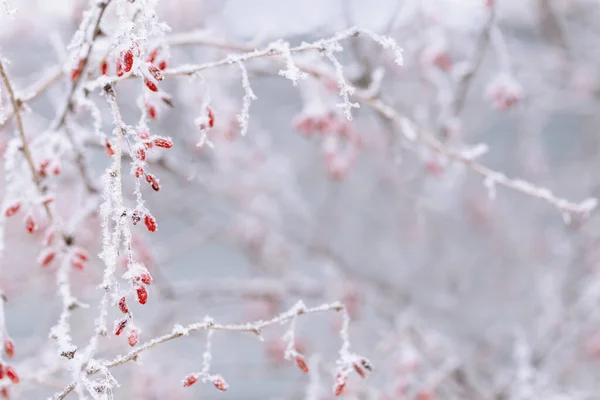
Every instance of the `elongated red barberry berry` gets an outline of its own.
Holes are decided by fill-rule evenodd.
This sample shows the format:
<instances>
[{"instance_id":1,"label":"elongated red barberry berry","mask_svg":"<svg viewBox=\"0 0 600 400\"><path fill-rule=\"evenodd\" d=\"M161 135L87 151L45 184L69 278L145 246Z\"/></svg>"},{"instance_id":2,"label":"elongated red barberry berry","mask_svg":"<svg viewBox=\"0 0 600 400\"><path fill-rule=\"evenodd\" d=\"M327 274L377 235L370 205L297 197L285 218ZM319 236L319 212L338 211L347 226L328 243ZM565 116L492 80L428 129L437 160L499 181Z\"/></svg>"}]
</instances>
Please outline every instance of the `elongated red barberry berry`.
<instances>
[{"instance_id":1,"label":"elongated red barberry berry","mask_svg":"<svg viewBox=\"0 0 600 400\"><path fill-rule=\"evenodd\" d=\"M144 171L143 167L139 166L138 165L135 169L135 170L134 174L136 178L140 178L144 173Z\"/></svg>"},{"instance_id":2,"label":"elongated red barberry berry","mask_svg":"<svg viewBox=\"0 0 600 400\"><path fill-rule=\"evenodd\" d=\"M155 120L157 117L157 110L155 106L149 103L146 103L146 110L150 119Z\"/></svg>"},{"instance_id":3,"label":"elongated red barberry berry","mask_svg":"<svg viewBox=\"0 0 600 400\"><path fill-rule=\"evenodd\" d=\"M144 79L144 82L148 89L154 92L158 92L158 88L156 84L148 78L146 76Z\"/></svg>"},{"instance_id":4,"label":"elongated red barberry berry","mask_svg":"<svg viewBox=\"0 0 600 400\"><path fill-rule=\"evenodd\" d=\"M85 60L84 58L80 58L77 65L71 72L71 80L73 81L77 80L83 71Z\"/></svg>"},{"instance_id":5,"label":"elongated red barberry berry","mask_svg":"<svg viewBox=\"0 0 600 400\"><path fill-rule=\"evenodd\" d=\"M295 359L296 363L301 370L306 373L309 372L309 369L304 356L300 354L298 354Z\"/></svg>"},{"instance_id":6,"label":"elongated red barberry berry","mask_svg":"<svg viewBox=\"0 0 600 400\"><path fill-rule=\"evenodd\" d=\"M146 61L153 64L159 52L159 50L160 49L156 48L149 53L146 59Z\"/></svg>"},{"instance_id":7,"label":"elongated red barberry berry","mask_svg":"<svg viewBox=\"0 0 600 400\"><path fill-rule=\"evenodd\" d=\"M5 216L8 217L15 215L20 209L21 205L21 204L17 202L7 207L5 211Z\"/></svg>"},{"instance_id":8,"label":"elongated red barberry berry","mask_svg":"<svg viewBox=\"0 0 600 400\"><path fill-rule=\"evenodd\" d=\"M163 60L159 62L158 67L161 70L163 70L167 69L167 62L164 60Z\"/></svg>"},{"instance_id":9,"label":"elongated red barberry berry","mask_svg":"<svg viewBox=\"0 0 600 400\"><path fill-rule=\"evenodd\" d=\"M129 310L126 301L126 297L123 297L119 300L118 305L118 306L121 312L125 314L129 313Z\"/></svg>"},{"instance_id":10,"label":"elongated red barberry berry","mask_svg":"<svg viewBox=\"0 0 600 400\"><path fill-rule=\"evenodd\" d=\"M214 378L212 382L213 384L218 390L225 391L228 389L228 385L227 383L222 377L218 376Z\"/></svg>"},{"instance_id":11,"label":"elongated red barberry berry","mask_svg":"<svg viewBox=\"0 0 600 400\"><path fill-rule=\"evenodd\" d=\"M147 290L145 286L142 286L136 290L137 294L138 302L143 305L144 304L146 303L148 298L148 294Z\"/></svg>"},{"instance_id":12,"label":"elongated red barberry berry","mask_svg":"<svg viewBox=\"0 0 600 400\"><path fill-rule=\"evenodd\" d=\"M81 260L77 258L73 258L71 261L72 266L77 269L79 270L83 270L85 266L84 262Z\"/></svg>"},{"instance_id":13,"label":"elongated red barberry berry","mask_svg":"<svg viewBox=\"0 0 600 400\"><path fill-rule=\"evenodd\" d=\"M105 150L107 154L107 155L112 157L115 153L109 140L107 138L105 141Z\"/></svg>"},{"instance_id":14,"label":"elongated red barberry berry","mask_svg":"<svg viewBox=\"0 0 600 400\"><path fill-rule=\"evenodd\" d=\"M154 145L157 145L155 146L168 149L172 148L173 144L172 140L167 138L166 138L159 137L154 139Z\"/></svg>"},{"instance_id":15,"label":"elongated red barberry berry","mask_svg":"<svg viewBox=\"0 0 600 400\"><path fill-rule=\"evenodd\" d=\"M105 60L103 60L100 67L101 71L101 75L107 75L109 66L108 62Z\"/></svg>"},{"instance_id":16,"label":"elongated red barberry berry","mask_svg":"<svg viewBox=\"0 0 600 400\"><path fill-rule=\"evenodd\" d=\"M0 395L2 398L2 399L6 400L10 399L9 392L7 387L2 387L0 390Z\"/></svg>"},{"instance_id":17,"label":"elongated red barberry berry","mask_svg":"<svg viewBox=\"0 0 600 400\"><path fill-rule=\"evenodd\" d=\"M6 366L5 371L6 376L10 379L12 383L16 384L19 383L20 379L14 368L11 366Z\"/></svg>"},{"instance_id":18,"label":"elongated red barberry berry","mask_svg":"<svg viewBox=\"0 0 600 400\"><path fill-rule=\"evenodd\" d=\"M160 69L155 66L152 64L150 64L148 68L149 71L152 76L158 81L162 81L164 78L164 76Z\"/></svg>"},{"instance_id":19,"label":"elongated red barberry berry","mask_svg":"<svg viewBox=\"0 0 600 400\"><path fill-rule=\"evenodd\" d=\"M14 345L13 341L9 338L6 338L4 341L4 350L8 358L12 358L14 355Z\"/></svg>"},{"instance_id":20,"label":"elongated red barberry berry","mask_svg":"<svg viewBox=\"0 0 600 400\"><path fill-rule=\"evenodd\" d=\"M149 285L151 284L153 279L149 272L145 272L140 275L141 282L142 281L145 285Z\"/></svg>"},{"instance_id":21,"label":"elongated red barberry berry","mask_svg":"<svg viewBox=\"0 0 600 400\"><path fill-rule=\"evenodd\" d=\"M128 321L127 319L122 319L120 320L115 322L114 329L114 334L117 336L119 336L123 331L127 325Z\"/></svg>"},{"instance_id":22,"label":"elongated red barberry berry","mask_svg":"<svg viewBox=\"0 0 600 400\"><path fill-rule=\"evenodd\" d=\"M4 378L5 374L5 364L4 366L1 362L0 364L0 380L2 380Z\"/></svg>"},{"instance_id":23,"label":"elongated red barberry berry","mask_svg":"<svg viewBox=\"0 0 600 400\"><path fill-rule=\"evenodd\" d=\"M354 363L353 366L358 375L362 377L360 378L365 378L366 376L366 374L364 370L356 363Z\"/></svg>"},{"instance_id":24,"label":"elongated red barberry berry","mask_svg":"<svg viewBox=\"0 0 600 400\"><path fill-rule=\"evenodd\" d=\"M138 160L145 161L146 159L146 152L144 148L138 148L137 152L136 150L136 155L138 159Z\"/></svg>"},{"instance_id":25,"label":"elongated red barberry berry","mask_svg":"<svg viewBox=\"0 0 600 400\"><path fill-rule=\"evenodd\" d=\"M146 174L145 178L146 180L156 192L160 190L160 186L156 177L151 174Z\"/></svg>"},{"instance_id":26,"label":"elongated red barberry berry","mask_svg":"<svg viewBox=\"0 0 600 400\"><path fill-rule=\"evenodd\" d=\"M82 261L86 261L89 259L89 255L88 254L84 249L79 248L75 250L74 255L74 256Z\"/></svg>"},{"instance_id":27,"label":"elongated red barberry berry","mask_svg":"<svg viewBox=\"0 0 600 400\"><path fill-rule=\"evenodd\" d=\"M139 337L136 329L133 329L129 332L128 337L128 342L131 347L134 347L138 342Z\"/></svg>"},{"instance_id":28,"label":"elongated red barberry berry","mask_svg":"<svg viewBox=\"0 0 600 400\"><path fill-rule=\"evenodd\" d=\"M134 60L134 56L132 50L128 50L124 52L123 56L123 60L124 68L125 72L130 72L132 68Z\"/></svg>"},{"instance_id":29,"label":"elongated red barberry berry","mask_svg":"<svg viewBox=\"0 0 600 400\"><path fill-rule=\"evenodd\" d=\"M154 217L148 214L144 216L144 222L147 228L150 232L155 232L157 228L156 219L155 221Z\"/></svg>"},{"instance_id":30,"label":"elongated red barberry berry","mask_svg":"<svg viewBox=\"0 0 600 400\"><path fill-rule=\"evenodd\" d=\"M39 264L43 267L45 267L49 265L54 259L56 255L56 251L49 249L45 249L39 255L37 260Z\"/></svg>"},{"instance_id":31,"label":"elongated red barberry berry","mask_svg":"<svg viewBox=\"0 0 600 400\"><path fill-rule=\"evenodd\" d=\"M198 378L194 375L190 375L183 379L183 386L186 387L192 386L194 384L198 381Z\"/></svg>"},{"instance_id":32,"label":"elongated red barberry berry","mask_svg":"<svg viewBox=\"0 0 600 400\"><path fill-rule=\"evenodd\" d=\"M208 126L212 128L214 125L214 115L213 111L209 106L207 109L208 116L209 122Z\"/></svg>"},{"instance_id":33,"label":"elongated red barberry berry","mask_svg":"<svg viewBox=\"0 0 600 400\"><path fill-rule=\"evenodd\" d=\"M36 222L35 221L32 215L28 215L25 221L26 229L29 233L33 233L37 228Z\"/></svg>"}]
</instances>

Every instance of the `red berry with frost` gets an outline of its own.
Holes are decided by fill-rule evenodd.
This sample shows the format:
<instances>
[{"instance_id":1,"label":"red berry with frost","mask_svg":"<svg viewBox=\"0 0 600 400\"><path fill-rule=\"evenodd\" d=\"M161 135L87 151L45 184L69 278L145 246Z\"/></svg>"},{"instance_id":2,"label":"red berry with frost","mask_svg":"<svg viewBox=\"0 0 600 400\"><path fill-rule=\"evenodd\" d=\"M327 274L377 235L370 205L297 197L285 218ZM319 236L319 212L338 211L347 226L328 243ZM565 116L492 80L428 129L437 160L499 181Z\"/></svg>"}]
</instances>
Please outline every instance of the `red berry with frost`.
<instances>
[{"instance_id":1,"label":"red berry with frost","mask_svg":"<svg viewBox=\"0 0 600 400\"><path fill-rule=\"evenodd\" d=\"M119 77L123 76L125 72L124 67L122 60L122 57L118 57L116 61L116 73L118 77Z\"/></svg>"},{"instance_id":2,"label":"red berry with frost","mask_svg":"<svg viewBox=\"0 0 600 400\"><path fill-rule=\"evenodd\" d=\"M74 256L80 260L82 261L86 261L89 260L89 256L87 252L83 249L78 249L74 252Z\"/></svg>"},{"instance_id":3,"label":"red berry with frost","mask_svg":"<svg viewBox=\"0 0 600 400\"><path fill-rule=\"evenodd\" d=\"M140 178L144 173L144 171L143 167L139 166L138 165L135 169L135 173L134 174L136 178Z\"/></svg>"},{"instance_id":4,"label":"red berry with frost","mask_svg":"<svg viewBox=\"0 0 600 400\"><path fill-rule=\"evenodd\" d=\"M136 151L136 155L138 159L138 160L145 161L146 159L146 152L144 148L140 148Z\"/></svg>"},{"instance_id":5,"label":"red berry with frost","mask_svg":"<svg viewBox=\"0 0 600 400\"><path fill-rule=\"evenodd\" d=\"M144 82L147 88L152 91L155 92L159 91L158 90L158 88L156 84L152 81L146 77L144 78Z\"/></svg>"},{"instance_id":6,"label":"red berry with frost","mask_svg":"<svg viewBox=\"0 0 600 400\"><path fill-rule=\"evenodd\" d=\"M145 178L146 180L156 192L160 190L160 186L156 177L151 174L146 174Z\"/></svg>"},{"instance_id":7,"label":"red berry with frost","mask_svg":"<svg viewBox=\"0 0 600 400\"><path fill-rule=\"evenodd\" d=\"M125 314L129 313L129 310L126 301L126 297L123 297L119 300L118 305L118 306L121 312Z\"/></svg>"},{"instance_id":8,"label":"red berry with frost","mask_svg":"<svg viewBox=\"0 0 600 400\"><path fill-rule=\"evenodd\" d=\"M16 384L19 383L20 379L14 368L11 366L6 366L5 371L6 376L10 379L12 383Z\"/></svg>"},{"instance_id":9,"label":"red berry with frost","mask_svg":"<svg viewBox=\"0 0 600 400\"><path fill-rule=\"evenodd\" d=\"M78 259L73 259L71 262L72 266L77 269L79 270L83 270L85 266L84 262Z\"/></svg>"},{"instance_id":10,"label":"red berry with frost","mask_svg":"<svg viewBox=\"0 0 600 400\"><path fill-rule=\"evenodd\" d=\"M172 148L173 144L172 140L165 138L159 137L154 139L154 145L157 145L155 146L168 149Z\"/></svg>"},{"instance_id":11,"label":"red berry with frost","mask_svg":"<svg viewBox=\"0 0 600 400\"><path fill-rule=\"evenodd\" d=\"M197 377L193 375L190 375L186 377L183 382L183 386L186 387L192 386L194 384L198 381L198 379Z\"/></svg>"},{"instance_id":12,"label":"red berry with frost","mask_svg":"<svg viewBox=\"0 0 600 400\"><path fill-rule=\"evenodd\" d=\"M78 63L76 67L72 70L71 75L71 79L72 81L76 81L79 77L83 71L83 69L85 65L85 59L82 58L78 60Z\"/></svg>"},{"instance_id":13,"label":"red berry with frost","mask_svg":"<svg viewBox=\"0 0 600 400\"><path fill-rule=\"evenodd\" d=\"M20 209L21 205L20 203L15 203L11 205L5 210L5 216L8 217L15 215Z\"/></svg>"},{"instance_id":14,"label":"red berry with frost","mask_svg":"<svg viewBox=\"0 0 600 400\"><path fill-rule=\"evenodd\" d=\"M215 387L219 390L221 391L225 391L228 389L228 385L224 379L222 377L218 376L215 378L214 378L212 382Z\"/></svg>"},{"instance_id":15,"label":"red berry with frost","mask_svg":"<svg viewBox=\"0 0 600 400\"><path fill-rule=\"evenodd\" d=\"M155 120L157 117L157 110L155 106L149 103L146 104L146 109L147 113L150 118L150 119Z\"/></svg>"},{"instance_id":16,"label":"red berry with frost","mask_svg":"<svg viewBox=\"0 0 600 400\"><path fill-rule=\"evenodd\" d=\"M123 331L127 325L128 321L127 319L122 319L120 320L115 322L114 329L114 334L117 336L119 336Z\"/></svg>"},{"instance_id":17,"label":"red berry with frost","mask_svg":"<svg viewBox=\"0 0 600 400\"><path fill-rule=\"evenodd\" d=\"M353 366L358 375L365 379L366 375L366 374L364 370L356 363L354 363Z\"/></svg>"},{"instance_id":18,"label":"red berry with frost","mask_svg":"<svg viewBox=\"0 0 600 400\"><path fill-rule=\"evenodd\" d=\"M105 150L108 156L113 156L115 153L109 140L107 138L105 141Z\"/></svg>"},{"instance_id":19,"label":"red berry with frost","mask_svg":"<svg viewBox=\"0 0 600 400\"><path fill-rule=\"evenodd\" d=\"M134 58L133 52L130 50L128 50L124 52L123 57L123 63L125 72L130 72L133 66Z\"/></svg>"},{"instance_id":20,"label":"red berry with frost","mask_svg":"<svg viewBox=\"0 0 600 400\"><path fill-rule=\"evenodd\" d=\"M152 282L152 277L149 272L145 272L140 275L140 277L141 281L146 285L150 285Z\"/></svg>"},{"instance_id":21,"label":"red berry with frost","mask_svg":"<svg viewBox=\"0 0 600 400\"><path fill-rule=\"evenodd\" d=\"M160 49L156 48L149 53L147 58L146 61L150 63L154 63L155 60L159 52L159 50Z\"/></svg>"},{"instance_id":22,"label":"red berry with frost","mask_svg":"<svg viewBox=\"0 0 600 400\"><path fill-rule=\"evenodd\" d=\"M164 78L164 76L160 69L155 66L151 64L148 68L149 71L152 76L158 81L162 81Z\"/></svg>"},{"instance_id":23,"label":"red berry with frost","mask_svg":"<svg viewBox=\"0 0 600 400\"><path fill-rule=\"evenodd\" d=\"M158 67L161 70L163 70L167 69L167 62L164 60L163 60L159 62Z\"/></svg>"},{"instance_id":24,"label":"red berry with frost","mask_svg":"<svg viewBox=\"0 0 600 400\"><path fill-rule=\"evenodd\" d=\"M295 359L296 363L301 370L306 373L309 372L309 369L304 356L300 354L298 354Z\"/></svg>"},{"instance_id":25,"label":"red berry with frost","mask_svg":"<svg viewBox=\"0 0 600 400\"><path fill-rule=\"evenodd\" d=\"M0 364L0 380L4 378L5 374L5 367L1 362Z\"/></svg>"},{"instance_id":26,"label":"red berry with frost","mask_svg":"<svg viewBox=\"0 0 600 400\"><path fill-rule=\"evenodd\" d=\"M207 111L209 121L208 126L212 128L214 125L214 120L215 122L213 110L209 107L208 106Z\"/></svg>"},{"instance_id":27,"label":"red berry with frost","mask_svg":"<svg viewBox=\"0 0 600 400\"><path fill-rule=\"evenodd\" d=\"M139 210L134 210L132 214L132 221L133 225L137 225L141 220L141 214Z\"/></svg>"},{"instance_id":28,"label":"red berry with frost","mask_svg":"<svg viewBox=\"0 0 600 400\"><path fill-rule=\"evenodd\" d=\"M136 345L137 345L139 338L138 333L136 329L132 329L128 335L128 342L131 347L133 347Z\"/></svg>"},{"instance_id":29,"label":"red berry with frost","mask_svg":"<svg viewBox=\"0 0 600 400\"><path fill-rule=\"evenodd\" d=\"M105 60L103 60L101 64L101 75L107 75L109 66L107 61Z\"/></svg>"},{"instance_id":30,"label":"red berry with frost","mask_svg":"<svg viewBox=\"0 0 600 400\"><path fill-rule=\"evenodd\" d=\"M14 355L14 345L13 341L9 338L8 338L4 340L4 351L6 354L8 358L12 358Z\"/></svg>"},{"instance_id":31,"label":"red berry with frost","mask_svg":"<svg viewBox=\"0 0 600 400\"><path fill-rule=\"evenodd\" d=\"M56 255L55 251L48 249L46 249L42 251L38 257L38 263L43 267L47 267L54 259Z\"/></svg>"},{"instance_id":32,"label":"red berry with frost","mask_svg":"<svg viewBox=\"0 0 600 400\"><path fill-rule=\"evenodd\" d=\"M137 294L138 302L143 305L144 304L147 302L148 297L148 293L146 287L142 286L136 290Z\"/></svg>"},{"instance_id":33,"label":"red berry with frost","mask_svg":"<svg viewBox=\"0 0 600 400\"><path fill-rule=\"evenodd\" d=\"M157 228L156 220L152 216L147 214L144 218L144 222L147 228L150 232L155 232Z\"/></svg>"},{"instance_id":34,"label":"red berry with frost","mask_svg":"<svg viewBox=\"0 0 600 400\"><path fill-rule=\"evenodd\" d=\"M34 216L28 215L25 221L26 229L29 233L33 233L37 228L37 226L33 217Z\"/></svg>"}]
</instances>

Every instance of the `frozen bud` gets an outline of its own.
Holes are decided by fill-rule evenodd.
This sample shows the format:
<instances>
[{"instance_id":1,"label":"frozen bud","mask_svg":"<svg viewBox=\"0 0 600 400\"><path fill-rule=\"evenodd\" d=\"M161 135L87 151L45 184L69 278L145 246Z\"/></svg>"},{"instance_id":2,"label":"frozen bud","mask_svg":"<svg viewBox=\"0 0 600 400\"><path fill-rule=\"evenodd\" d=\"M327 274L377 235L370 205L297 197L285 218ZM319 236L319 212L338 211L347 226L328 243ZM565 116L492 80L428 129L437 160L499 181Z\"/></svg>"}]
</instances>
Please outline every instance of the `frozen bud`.
<instances>
[{"instance_id":1,"label":"frozen bud","mask_svg":"<svg viewBox=\"0 0 600 400\"><path fill-rule=\"evenodd\" d=\"M117 336L119 336L123 331L127 325L128 321L127 319L122 319L118 321L115 321L114 330L114 334Z\"/></svg>"}]
</instances>

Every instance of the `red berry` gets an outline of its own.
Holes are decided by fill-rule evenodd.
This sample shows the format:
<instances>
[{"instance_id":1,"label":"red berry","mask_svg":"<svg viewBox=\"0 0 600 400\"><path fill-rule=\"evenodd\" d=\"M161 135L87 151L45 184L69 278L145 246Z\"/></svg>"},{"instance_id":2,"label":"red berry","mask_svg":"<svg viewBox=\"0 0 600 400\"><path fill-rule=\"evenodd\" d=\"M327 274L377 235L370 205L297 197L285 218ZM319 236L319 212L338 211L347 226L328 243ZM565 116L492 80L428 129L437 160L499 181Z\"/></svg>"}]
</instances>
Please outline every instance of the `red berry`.
<instances>
[{"instance_id":1,"label":"red berry","mask_svg":"<svg viewBox=\"0 0 600 400\"><path fill-rule=\"evenodd\" d=\"M147 302L148 297L148 293L146 288L145 287L144 285L136 290L139 303L143 305L144 304Z\"/></svg>"},{"instance_id":2,"label":"red berry","mask_svg":"<svg viewBox=\"0 0 600 400\"><path fill-rule=\"evenodd\" d=\"M8 358L12 358L14 355L14 344L11 339L8 338L4 340L4 350Z\"/></svg>"},{"instance_id":3,"label":"red berry","mask_svg":"<svg viewBox=\"0 0 600 400\"><path fill-rule=\"evenodd\" d=\"M135 172L134 174L136 178L140 178L144 173L144 171L143 167L139 166L137 168L136 166Z\"/></svg>"},{"instance_id":4,"label":"red berry","mask_svg":"<svg viewBox=\"0 0 600 400\"><path fill-rule=\"evenodd\" d=\"M156 145L158 147L165 148L169 149L172 148L173 144L172 140L165 138L157 137L159 138L154 139L154 145Z\"/></svg>"},{"instance_id":5,"label":"red berry","mask_svg":"<svg viewBox=\"0 0 600 400\"><path fill-rule=\"evenodd\" d=\"M42 267L46 267L47 266L52 262L56 255L55 251L54 251L50 249L44 249L46 250L42 251L38 257L38 262Z\"/></svg>"},{"instance_id":6,"label":"red berry","mask_svg":"<svg viewBox=\"0 0 600 400\"><path fill-rule=\"evenodd\" d=\"M144 222L147 228L150 232L155 232L157 228L156 220L152 216L147 214L144 218Z\"/></svg>"},{"instance_id":7,"label":"red berry","mask_svg":"<svg viewBox=\"0 0 600 400\"><path fill-rule=\"evenodd\" d=\"M189 375L184 379L183 384L184 387L188 387L191 386L196 383L198 379L197 377L193 375Z\"/></svg>"},{"instance_id":8,"label":"red berry","mask_svg":"<svg viewBox=\"0 0 600 400\"><path fill-rule=\"evenodd\" d=\"M129 334L128 337L128 342L131 347L134 347L138 342L139 337L136 329L132 329Z\"/></svg>"},{"instance_id":9,"label":"red berry","mask_svg":"<svg viewBox=\"0 0 600 400\"><path fill-rule=\"evenodd\" d=\"M366 374L364 370L356 363L354 363L353 366L358 375L365 379L366 375Z\"/></svg>"},{"instance_id":10,"label":"red berry","mask_svg":"<svg viewBox=\"0 0 600 400\"><path fill-rule=\"evenodd\" d=\"M211 127L211 129L214 125L214 114L211 108L209 107L208 106L207 110L209 121L209 127Z\"/></svg>"},{"instance_id":11,"label":"red berry","mask_svg":"<svg viewBox=\"0 0 600 400\"><path fill-rule=\"evenodd\" d=\"M146 285L150 285L152 282L152 277L149 272L145 272L141 274L140 278L142 282Z\"/></svg>"},{"instance_id":12,"label":"red berry","mask_svg":"<svg viewBox=\"0 0 600 400\"><path fill-rule=\"evenodd\" d=\"M149 117L153 120L157 118L157 111L155 106L149 103L146 103L146 110L147 112Z\"/></svg>"},{"instance_id":13,"label":"red berry","mask_svg":"<svg viewBox=\"0 0 600 400\"><path fill-rule=\"evenodd\" d=\"M4 365L0 363L0 380L4 378L5 374L5 367Z\"/></svg>"},{"instance_id":14,"label":"red berry","mask_svg":"<svg viewBox=\"0 0 600 400\"><path fill-rule=\"evenodd\" d=\"M127 325L128 321L127 319L122 319L119 321L115 322L114 330L114 334L117 336L119 336Z\"/></svg>"},{"instance_id":15,"label":"red berry","mask_svg":"<svg viewBox=\"0 0 600 400\"><path fill-rule=\"evenodd\" d=\"M16 384L19 383L20 380L18 375L12 366L7 366L5 370L6 376L10 379L12 383Z\"/></svg>"},{"instance_id":16,"label":"red berry","mask_svg":"<svg viewBox=\"0 0 600 400\"><path fill-rule=\"evenodd\" d=\"M74 81L78 79L83 70L85 63L85 59L81 58L82 59L79 59L77 66L72 70L71 75L71 80Z\"/></svg>"},{"instance_id":17,"label":"red berry","mask_svg":"<svg viewBox=\"0 0 600 400\"><path fill-rule=\"evenodd\" d=\"M164 79L164 75L162 73L160 69L155 66L151 64L148 68L148 69L150 73L157 81L161 81Z\"/></svg>"},{"instance_id":18,"label":"red berry","mask_svg":"<svg viewBox=\"0 0 600 400\"><path fill-rule=\"evenodd\" d=\"M101 75L107 75L108 71L108 66L109 68L108 62L105 60L103 60L101 64Z\"/></svg>"},{"instance_id":19,"label":"red berry","mask_svg":"<svg viewBox=\"0 0 600 400\"><path fill-rule=\"evenodd\" d=\"M118 57L116 61L116 73L118 77L119 77L123 76L125 72L124 70L124 66L122 61L122 57Z\"/></svg>"},{"instance_id":20,"label":"red berry","mask_svg":"<svg viewBox=\"0 0 600 400\"><path fill-rule=\"evenodd\" d=\"M167 62L164 60L162 61L158 64L158 68L161 70L165 70L167 67Z\"/></svg>"},{"instance_id":21,"label":"red berry","mask_svg":"<svg viewBox=\"0 0 600 400\"><path fill-rule=\"evenodd\" d=\"M219 376L215 378L214 379L212 383L218 390L225 391L228 389L228 385L224 379L221 377Z\"/></svg>"},{"instance_id":22,"label":"red berry","mask_svg":"<svg viewBox=\"0 0 600 400\"><path fill-rule=\"evenodd\" d=\"M158 48L154 48L149 54L146 60L146 61L150 63L154 63L155 60L159 52L159 50Z\"/></svg>"},{"instance_id":23,"label":"red berry","mask_svg":"<svg viewBox=\"0 0 600 400\"><path fill-rule=\"evenodd\" d=\"M131 50L128 50L124 52L123 58L124 68L125 72L130 72L132 68L134 60L134 56Z\"/></svg>"},{"instance_id":24,"label":"red berry","mask_svg":"<svg viewBox=\"0 0 600 400\"><path fill-rule=\"evenodd\" d=\"M146 180L156 192L160 190L160 186L156 177L151 174L146 174L146 177L145 175Z\"/></svg>"},{"instance_id":25,"label":"red berry","mask_svg":"<svg viewBox=\"0 0 600 400\"><path fill-rule=\"evenodd\" d=\"M113 149L111 144L107 138L105 141L105 150L108 156L113 156L115 153Z\"/></svg>"},{"instance_id":26,"label":"red berry","mask_svg":"<svg viewBox=\"0 0 600 400\"><path fill-rule=\"evenodd\" d=\"M157 86L154 82L149 79L145 77L144 80L145 85L149 88L148 89L154 92L156 92L158 91L158 87Z\"/></svg>"},{"instance_id":27,"label":"red berry","mask_svg":"<svg viewBox=\"0 0 600 400\"><path fill-rule=\"evenodd\" d=\"M20 203L15 203L7 208L5 211L5 216L8 217L15 215L20 209L21 205Z\"/></svg>"},{"instance_id":28,"label":"red berry","mask_svg":"<svg viewBox=\"0 0 600 400\"><path fill-rule=\"evenodd\" d=\"M37 228L37 226L33 217L34 216L28 215L26 218L25 225L26 223L26 228L29 233L33 233Z\"/></svg>"},{"instance_id":29,"label":"red berry","mask_svg":"<svg viewBox=\"0 0 600 400\"><path fill-rule=\"evenodd\" d=\"M118 305L118 306L121 312L125 314L129 313L128 307L126 301L126 299L127 298L123 297L119 300Z\"/></svg>"},{"instance_id":30,"label":"red berry","mask_svg":"<svg viewBox=\"0 0 600 400\"><path fill-rule=\"evenodd\" d=\"M2 389L0 389L0 397L1 395L3 399L8 399L10 398L8 388L6 387L2 387Z\"/></svg>"},{"instance_id":31,"label":"red berry","mask_svg":"<svg viewBox=\"0 0 600 400\"><path fill-rule=\"evenodd\" d=\"M296 356L296 363L301 370L306 373L309 372L309 369L304 356L300 354Z\"/></svg>"},{"instance_id":32,"label":"red berry","mask_svg":"<svg viewBox=\"0 0 600 400\"><path fill-rule=\"evenodd\" d=\"M139 148L136 153L138 159L142 161L145 161L146 159L146 153L144 148Z\"/></svg>"},{"instance_id":33,"label":"red berry","mask_svg":"<svg viewBox=\"0 0 600 400\"><path fill-rule=\"evenodd\" d=\"M78 249L74 252L74 256L82 261L87 261L89 258L89 256L87 252L83 249Z\"/></svg>"},{"instance_id":34,"label":"red berry","mask_svg":"<svg viewBox=\"0 0 600 400\"><path fill-rule=\"evenodd\" d=\"M73 259L72 262L71 261L73 267L79 270L83 270L85 265L82 261L77 259Z\"/></svg>"}]
</instances>

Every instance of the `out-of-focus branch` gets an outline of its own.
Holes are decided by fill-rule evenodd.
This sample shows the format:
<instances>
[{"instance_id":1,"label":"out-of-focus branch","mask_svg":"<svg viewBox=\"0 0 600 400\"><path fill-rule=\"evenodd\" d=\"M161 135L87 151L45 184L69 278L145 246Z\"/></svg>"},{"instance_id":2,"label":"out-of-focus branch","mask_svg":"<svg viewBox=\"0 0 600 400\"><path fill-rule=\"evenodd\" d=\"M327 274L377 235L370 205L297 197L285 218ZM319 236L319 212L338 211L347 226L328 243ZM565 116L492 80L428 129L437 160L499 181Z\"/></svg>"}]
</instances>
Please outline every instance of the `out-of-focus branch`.
<instances>
[{"instance_id":1,"label":"out-of-focus branch","mask_svg":"<svg viewBox=\"0 0 600 400\"><path fill-rule=\"evenodd\" d=\"M294 319L298 316L330 311L334 311L338 312L345 311L345 307L339 302L308 308L301 302L289 310L269 320L227 325L214 323L213 321L191 324L184 327L176 325L171 332L146 342L127 354L116 358L111 361L104 363L101 368L107 369L115 367L137 359L140 353L144 352L158 345L196 332L209 331L249 332L261 336L264 329L270 326L281 324ZM61 392L54 394L53 400L62 400L72 392L77 384L73 382ZM93 368L87 371L88 376L101 372L100 368Z\"/></svg>"}]
</instances>

